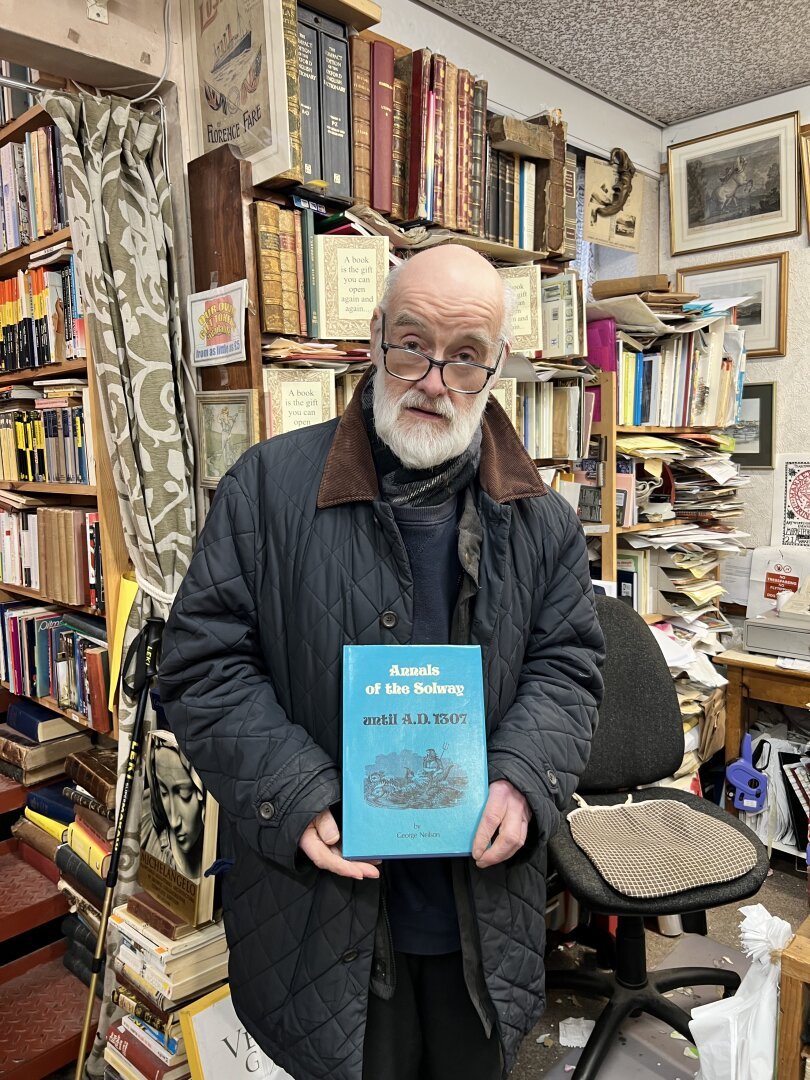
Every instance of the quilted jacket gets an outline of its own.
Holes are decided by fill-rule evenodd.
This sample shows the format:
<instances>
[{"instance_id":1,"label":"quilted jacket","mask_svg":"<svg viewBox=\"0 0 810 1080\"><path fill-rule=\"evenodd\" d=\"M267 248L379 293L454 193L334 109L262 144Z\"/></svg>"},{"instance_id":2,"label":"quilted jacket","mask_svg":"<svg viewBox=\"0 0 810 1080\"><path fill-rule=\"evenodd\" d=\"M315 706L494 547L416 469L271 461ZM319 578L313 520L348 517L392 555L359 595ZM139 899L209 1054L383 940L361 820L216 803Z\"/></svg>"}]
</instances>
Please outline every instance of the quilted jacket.
<instances>
[{"instance_id":1,"label":"quilted jacket","mask_svg":"<svg viewBox=\"0 0 810 1080\"><path fill-rule=\"evenodd\" d=\"M317 813L340 802L341 654L343 644L408 644L411 636L413 596L410 566L390 508L381 498L357 392L341 420L275 437L250 449L222 480L166 628L159 685L167 716L184 750L221 807L220 855L235 862L222 879L224 917L230 952L229 973L235 1011L261 1047L297 1080L361 1080L365 1018L380 903L380 882L350 880L317 870L297 848L304 829ZM477 978L501 1043L505 1076L523 1039L540 1016L544 1003L545 844L586 765L601 692L602 635L595 614L584 539L576 517L562 498L544 487L501 407L491 400L485 413L478 483L468 499L476 511L477 543L463 553L475 591L466 637L483 648L490 781L505 777L526 796L534 816L527 845L511 861L480 872L471 861L454 860L466 884L469 925L462 932L468 986Z\"/></svg>"}]
</instances>

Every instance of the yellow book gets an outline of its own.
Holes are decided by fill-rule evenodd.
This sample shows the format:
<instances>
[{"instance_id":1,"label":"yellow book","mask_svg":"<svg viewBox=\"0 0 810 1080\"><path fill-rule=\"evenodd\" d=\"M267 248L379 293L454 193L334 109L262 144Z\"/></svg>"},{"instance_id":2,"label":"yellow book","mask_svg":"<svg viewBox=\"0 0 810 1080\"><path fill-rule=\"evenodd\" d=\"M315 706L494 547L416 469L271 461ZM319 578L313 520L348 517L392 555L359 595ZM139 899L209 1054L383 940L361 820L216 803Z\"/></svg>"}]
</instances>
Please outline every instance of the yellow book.
<instances>
[{"instance_id":1,"label":"yellow book","mask_svg":"<svg viewBox=\"0 0 810 1080\"><path fill-rule=\"evenodd\" d=\"M66 840L71 849L97 874L101 877L105 877L108 869L111 856L109 851L99 839L79 821L74 821L67 826Z\"/></svg>"},{"instance_id":2,"label":"yellow book","mask_svg":"<svg viewBox=\"0 0 810 1080\"><path fill-rule=\"evenodd\" d=\"M60 842L64 841L64 836L66 828L63 823L25 807L25 817Z\"/></svg>"}]
</instances>

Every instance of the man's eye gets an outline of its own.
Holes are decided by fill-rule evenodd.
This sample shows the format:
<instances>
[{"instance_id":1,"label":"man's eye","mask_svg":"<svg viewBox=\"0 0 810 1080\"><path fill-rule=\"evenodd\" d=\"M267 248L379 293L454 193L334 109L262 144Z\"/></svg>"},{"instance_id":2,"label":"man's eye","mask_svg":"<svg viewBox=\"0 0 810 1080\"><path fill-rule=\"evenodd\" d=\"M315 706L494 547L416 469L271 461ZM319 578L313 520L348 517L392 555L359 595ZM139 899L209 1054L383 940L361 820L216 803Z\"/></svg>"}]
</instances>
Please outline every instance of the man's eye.
<instances>
[{"instance_id":1,"label":"man's eye","mask_svg":"<svg viewBox=\"0 0 810 1080\"><path fill-rule=\"evenodd\" d=\"M456 358L459 362L468 363L477 363L478 359L475 354L467 351L461 351Z\"/></svg>"},{"instance_id":2,"label":"man's eye","mask_svg":"<svg viewBox=\"0 0 810 1080\"><path fill-rule=\"evenodd\" d=\"M412 340L407 340L402 343L402 347L407 349L418 350L419 346L419 342Z\"/></svg>"}]
</instances>

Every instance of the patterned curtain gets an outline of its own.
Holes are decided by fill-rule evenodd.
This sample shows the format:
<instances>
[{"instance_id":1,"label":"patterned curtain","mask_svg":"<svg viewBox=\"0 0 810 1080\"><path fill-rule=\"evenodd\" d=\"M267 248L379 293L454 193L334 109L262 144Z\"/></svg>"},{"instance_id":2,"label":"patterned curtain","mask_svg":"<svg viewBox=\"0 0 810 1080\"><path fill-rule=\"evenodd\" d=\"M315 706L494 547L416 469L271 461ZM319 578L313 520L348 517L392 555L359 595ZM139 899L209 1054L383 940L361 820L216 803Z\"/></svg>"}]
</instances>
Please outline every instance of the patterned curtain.
<instances>
[{"instance_id":1,"label":"patterned curtain","mask_svg":"<svg viewBox=\"0 0 810 1080\"><path fill-rule=\"evenodd\" d=\"M60 130L68 214L86 311L88 335L125 539L139 588L128 624L125 648L151 614L165 618L191 558L195 532L192 444L185 411L181 367L181 337L173 245L173 225L169 186L162 159L163 141L159 120L122 98L58 93L47 94L42 102ZM120 865L117 904L134 890L138 861L140 787L139 776ZM119 792L134 716L134 708L122 694L119 709ZM117 945L115 932L108 933L105 997L98 1029L103 1036L112 1021L112 961ZM97 1039L85 1073L91 1077L103 1076L103 1038Z\"/></svg>"}]
</instances>

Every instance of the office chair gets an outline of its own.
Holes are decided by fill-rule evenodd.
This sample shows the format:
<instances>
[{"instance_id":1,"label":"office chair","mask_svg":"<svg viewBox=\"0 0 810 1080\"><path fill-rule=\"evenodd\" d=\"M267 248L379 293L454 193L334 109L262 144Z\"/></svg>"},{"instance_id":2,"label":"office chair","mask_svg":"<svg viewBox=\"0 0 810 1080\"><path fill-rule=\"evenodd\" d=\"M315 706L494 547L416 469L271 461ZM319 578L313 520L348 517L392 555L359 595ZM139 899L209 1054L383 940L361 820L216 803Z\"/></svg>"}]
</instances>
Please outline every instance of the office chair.
<instances>
[{"instance_id":1,"label":"office chair","mask_svg":"<svg viewBox=\"0 0 810 1080\"><path fill-rule=\"evenodd\" d=\"M684 750L682 720L673 679L656 640L641 617L621 600L598 596L596 609L606 639L605 692L589 763L577 789L591 807L622 804L633 790L633 802L667 798L685 804L716 822L724 822L739 831L754 845L757 861L750 871L731 881L695 887L664 897L640 900L618 892L605 881L587 855L574 841L568 816L575 808L573 801L549 843L550 862L574 897L592 913L617 916L616 965L612 972L552 970L547 973L547 988L607 999L571 1080L594 1080L625 1017L646 1011L690 1040L689 1014L663 995L669 990L696 985L720 985L728 997L739 987L739 976L732 971L712 968L681 968L647 972L644 918L695 912L739 901L756 894L768 872L767 851L752 831L714 803L683 791L664 786L632 790L674 774L681 763Z\"/></svg>"}]
</instances>

